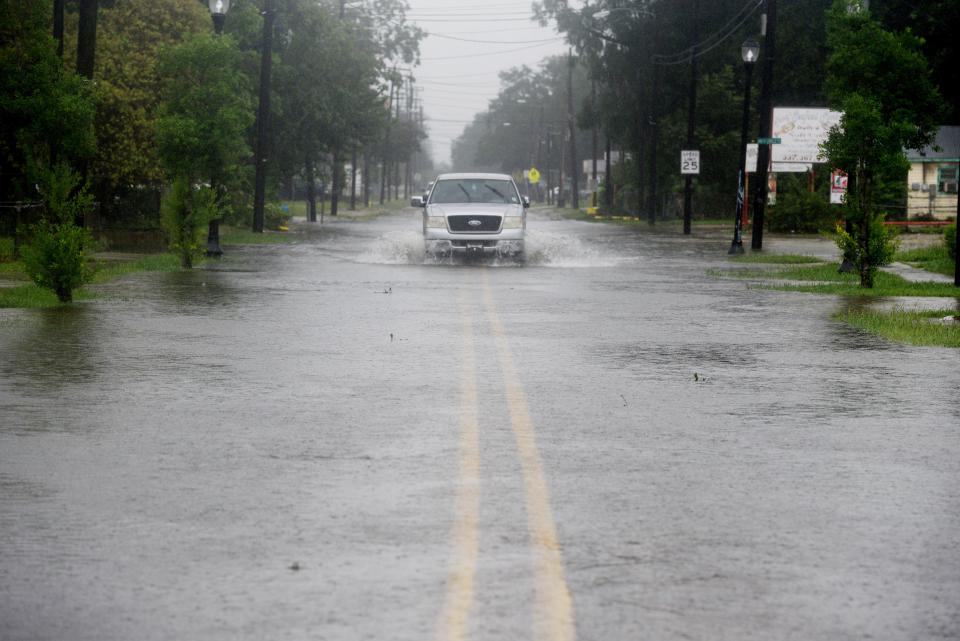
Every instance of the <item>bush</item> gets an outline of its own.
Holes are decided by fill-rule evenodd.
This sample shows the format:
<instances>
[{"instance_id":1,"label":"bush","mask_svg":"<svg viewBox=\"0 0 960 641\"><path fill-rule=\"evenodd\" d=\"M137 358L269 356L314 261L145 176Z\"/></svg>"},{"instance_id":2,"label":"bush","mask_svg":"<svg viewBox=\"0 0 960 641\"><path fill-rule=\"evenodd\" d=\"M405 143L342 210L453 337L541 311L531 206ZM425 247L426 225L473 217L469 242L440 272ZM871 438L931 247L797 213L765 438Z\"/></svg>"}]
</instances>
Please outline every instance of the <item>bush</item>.
<instances>
[{"instance_id":1,"label":"bush","mask_svg":"<svg viewBox=\"0 0 960 641\"><path fill-rule=\"evenodd\" d=\"M192 268L195 257L199 255L203 247L203 234L207 229L208 222L216 217L217 213L215 191L208 187L193 187L186 177L181 176L174 179L169 192L164 199L161 208L161 223L168 235L169 246L180 258L181 266L186 269Z\"/></svg>"},{"instance_id":2,"label":"bush","mask_svg":"<svg viewBox=\"0 0 960 641\"><path fill-rule=\"evenodd\" d=\"M264 208L264 228L276 231L282 226L287 225L290 219L289 206L285 212L280 203L272 202L267 202Z\"/></svg>"},{"instance_id":3,"label":"bush","mask_svg":"<svg viewBox=\"0 0 960 641\"><path fill-rule=\"evenodd\" d=\"M945 228L944 233L945 242L950 259L956 260L957 256L956 251L957 224L955 223Z\"/></svg>"},{"instance_id":4,"label":"bush","mask_svg":"<svg viewBox=\"0 0 960 641\"><path fill-rule=\"evenodd\" d=\"M793 193L787 193L778 197L777 204L771 207L768 221L769 231L777 232L816 233L820 231L829 230L835 226L838 215L838 211L827 202L823 195L806 191L798 191Z\"/></svg>"},{"instance_id":5,"label":"bush","mask_svg":"<svg viewBox=\"0 0 960 641\"><path fill-rule=\"evenodd\" d=\"M869 265L870 270L868 282L872 283L877 268L890 264L893 260L899 245L896 232L889 229L884 225L882 217L877 216L870 223L869 241L865 253L862 249L856 237L846 232L843 225L839 224L836 227L836 241L837 245L843 253L844 258L850 261L859 272L866 261Z\"/></svg>"},{"instance_id":6,"label":"bush","mask_svg":"<svg viewBox=\"0 0 960 641\"><path fill-rule=\"evenodd\" d=\"M38 286L53 291L60 302L72 302L73 291L91 280L93 272L88 263L94 246L94 240L89 231L77 225L77 221L93 206L93 199L81 184L80 178L64 163L42 173L40 188L46 211L43 219L29 229L29 240L21 252L25 271Z\"/></svg>"}]
</instances>

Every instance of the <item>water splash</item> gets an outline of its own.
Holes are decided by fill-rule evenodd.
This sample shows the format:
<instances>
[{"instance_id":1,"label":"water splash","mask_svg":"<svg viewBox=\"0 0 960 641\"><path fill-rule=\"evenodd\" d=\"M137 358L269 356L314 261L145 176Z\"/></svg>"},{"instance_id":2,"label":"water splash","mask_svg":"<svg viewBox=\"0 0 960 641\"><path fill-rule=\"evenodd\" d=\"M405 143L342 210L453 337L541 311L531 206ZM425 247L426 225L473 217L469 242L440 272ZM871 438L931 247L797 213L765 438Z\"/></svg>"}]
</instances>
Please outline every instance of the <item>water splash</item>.
<instances>
[{"instance_id":1,"label":"water splash","mask_svg":"<svg viewBox=\"0 0 960 641\"><path fill-rule=\"evenodd\" d=\"M514 267L520 265L543 267L579 268L613 267L623 263L627 258L609 252L609 247L595 246L575 235L535 231L527 232L525 260L514 256L489 253L481 258L473 258L447 254L436 254L425 251L423 236L411 230L379 237L356 258L360 263L403 265L443 265L480 262L491 267Z\"/></svg>"},{"instance_id":2,"label":"water splash","mask_svg":"<svg viewBox=\"0 0 960 641\"><path fill-rule=\"evenodd\" d=\"M575 268L613 267L623 263L627 258L609 252L609 248L605 248L594 246L575 235L535 231L528 232L526 242L527 264L535 266Z\"/></svg>"},{"instance_id":3,"label":"water splash","mask_svg":"<svg viewBox=\"0 0 960 641\"><path fill-rule=\"evenodd\" d=\"M410 264L423 264L426 259L423 236L415 231L404 231L378 237L369 248L358 256L357 260L362 263L403 265Z\"/></svg>"}]
</instances>

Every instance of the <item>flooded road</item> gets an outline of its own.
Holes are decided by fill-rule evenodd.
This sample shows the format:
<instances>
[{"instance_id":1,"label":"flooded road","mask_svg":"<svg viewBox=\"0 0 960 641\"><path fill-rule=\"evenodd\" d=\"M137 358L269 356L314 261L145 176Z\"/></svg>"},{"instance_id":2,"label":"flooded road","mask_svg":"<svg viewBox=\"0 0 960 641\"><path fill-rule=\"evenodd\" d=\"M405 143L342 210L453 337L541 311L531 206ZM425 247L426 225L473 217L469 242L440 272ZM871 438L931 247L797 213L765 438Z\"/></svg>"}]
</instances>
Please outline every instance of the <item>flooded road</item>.
<instances>
[{"instance_id":1,"label":"flooded road","mask_svg":"<svg viewBox=\"0 0 960 641\"><path fill-rule=\"evenodd\" d=\"M756 290L704 274L725 264L728 238L693 237L554 219L549 210L531 214L528 263L452 264L423 256L416 211L408 210L370 222L334 222L294 245L235 248L222 262L186 273L134 275L101 287L101 298L52 311L0 310L0 640L330 639L439 640L910 639L960 639L960 358L955 350L898 346L829 320L841 303L833 297ZM804 253L834 254L830 242L804 241Z\"/></svg>"}]
</instances>

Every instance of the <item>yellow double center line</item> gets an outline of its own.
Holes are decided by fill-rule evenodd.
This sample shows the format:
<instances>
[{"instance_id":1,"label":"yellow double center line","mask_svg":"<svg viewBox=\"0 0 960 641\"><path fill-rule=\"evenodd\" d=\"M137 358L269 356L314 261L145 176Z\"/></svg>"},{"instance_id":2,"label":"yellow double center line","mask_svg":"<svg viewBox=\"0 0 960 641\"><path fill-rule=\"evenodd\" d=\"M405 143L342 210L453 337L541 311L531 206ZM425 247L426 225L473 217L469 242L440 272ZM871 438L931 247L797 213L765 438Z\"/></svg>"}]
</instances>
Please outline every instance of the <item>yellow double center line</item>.
<instances>
[{"instance_id":1,"label":"yellow double center line","mask_svg":"<svg viewBox=\"0 0 960 641\"><path fill-rule=\"evenodd\" d=\"M479 539L480 467L479 433L477 415L476 373L473 343L473 326L466 295L461 289L460 304L463 338L462 367L460 388L461 410L458 465L459 469L455 503L455 518L453 530L453 548L450 574L445 603L439 622L437 634L438 641L461 641L468 637L469 616L473 603Z\"/></svg>"},{"instance_id":2,"label":"yellow double center line","mask_svg":"<svg viewBox=\"0 0 960 641\"><path fill-rule=\"evenodd\" d=\"M488 277L485 271L482 284L485 311L497 345L498 360L503 376L511 421L522 470L529 535L534 554L535 610L533 620L534 640L539 641L575 641L575 632L572 601L565 579L561 548L558 541L547 485L525 394L514 366L505 331L497 313ZM473 598L478 548L479 482L479 446L476 401L476 378L473 351L473 331L468 303L463 293L459 302L464 326L464 353L461 389L460 477L457 491L454 533L454 561L439 630L439 641L466 639Z\"/></svg>"}]
</instances>

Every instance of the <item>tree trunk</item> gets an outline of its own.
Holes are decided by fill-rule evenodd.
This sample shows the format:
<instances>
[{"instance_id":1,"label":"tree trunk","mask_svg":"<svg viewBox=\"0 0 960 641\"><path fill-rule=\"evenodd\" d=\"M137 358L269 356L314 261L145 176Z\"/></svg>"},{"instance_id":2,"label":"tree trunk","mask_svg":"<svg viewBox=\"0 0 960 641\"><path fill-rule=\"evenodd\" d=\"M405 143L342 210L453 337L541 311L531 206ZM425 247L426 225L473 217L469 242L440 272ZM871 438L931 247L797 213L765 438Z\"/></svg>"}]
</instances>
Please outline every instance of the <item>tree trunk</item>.
<instances>
[{"instance_id":1,"label":"tree trunk","mask_svg":"<svg viewBox=\"0 0 960 641\"><path fill-rule=\"evenodd\" d=\"M351 183L349 207L351 211L356 211L357 188L357 148L355 144L352 149L351 164Z\"/></svg>"},{"instance_id":2,"label":"tree trunk","mask_svg":"<svg viewBox=\"0 0 960 641\"><path fill-rule=\"evenodd\" d=\"M306 160L305 168L307 187L306 195L307 199L307 216L308 222L317 222L316 191L315 166L312 158L308 156Z\"/></svg>"},{"instance_id":3,"label":"tree trunk","mask_svg":"<svg viewBox=\"0 0 960 641\"><path fill-rule=\"evenodd\" d=\"M335 152L333 156L332 179L330 216L334 217L338 215L338 210L339 198L341 187L341 172L339 152Z\"/></svg>"},{"instance_id":4,"label":"tree trunk","mask_svg":"<svg viewBox=\"0 0 960 641\"><path fill-rule=\"evenodd\" d=\"M364 207L369 209L370 201L370 164L369 151L365 149L363 154L364 162L362 186Z\"/></svg>"}]
</instances>

